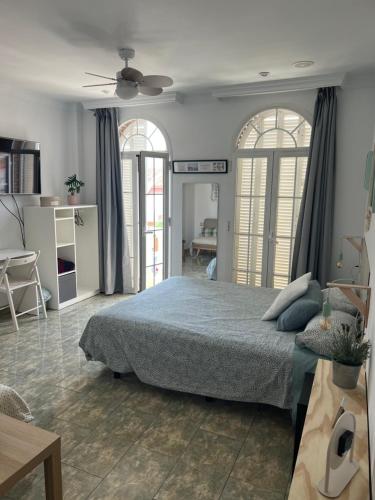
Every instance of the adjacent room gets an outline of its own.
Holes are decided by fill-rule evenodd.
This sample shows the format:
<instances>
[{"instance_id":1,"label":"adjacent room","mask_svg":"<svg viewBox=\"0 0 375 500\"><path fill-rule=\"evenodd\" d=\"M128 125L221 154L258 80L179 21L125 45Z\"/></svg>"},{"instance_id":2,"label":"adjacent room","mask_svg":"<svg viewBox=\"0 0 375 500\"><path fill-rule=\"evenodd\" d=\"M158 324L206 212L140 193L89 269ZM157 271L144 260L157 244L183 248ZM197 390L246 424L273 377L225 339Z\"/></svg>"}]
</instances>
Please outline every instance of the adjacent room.
<instances>
[{"instance_id":1,"label":"adjacent room","mask_svg":"<svg viewBox=\"0 0 375 500\"><path fill-rule=\"evenodd\" d=\"M315 500L327 498L369 500L375 496L375 375L373 347L375 340L375 189L375 3L370 0L227 2L222 0L158 2L71 0L2 0L0 20L0 499L22 500Z\"/></svg>"}]
</instances>

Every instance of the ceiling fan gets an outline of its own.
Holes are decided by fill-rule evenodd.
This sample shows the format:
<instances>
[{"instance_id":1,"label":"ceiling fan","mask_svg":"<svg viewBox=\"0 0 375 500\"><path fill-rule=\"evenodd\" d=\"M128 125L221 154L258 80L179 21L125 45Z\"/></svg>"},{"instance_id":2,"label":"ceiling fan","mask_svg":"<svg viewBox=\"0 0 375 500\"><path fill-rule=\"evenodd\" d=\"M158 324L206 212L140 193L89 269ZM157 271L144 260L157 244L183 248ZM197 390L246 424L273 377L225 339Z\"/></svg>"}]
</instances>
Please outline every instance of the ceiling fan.
<instances>
[{"instance_id":1,"label":"ceiling fan","mask_svg":"<svg viewBox=\"0 0 375 500\"><path fill-rule=\"evenodd\" d=\"M113 81L109 83L86 85L82 87L92 87L116 85L115 94L122 99L131 99L137 96L139 92L142 94L149 96L155 96L161 94L163 91L163 87L167 87L173 85L173 81L169 76L155 75L148 75L144 76L139 70L129 67L128 60L134 58L135 54L134 49L128 48L119 49L119 57L125 61L125 67L116 73L116 78L113 78L87 72L85 74Z\"/></svg>"}]
</instances>

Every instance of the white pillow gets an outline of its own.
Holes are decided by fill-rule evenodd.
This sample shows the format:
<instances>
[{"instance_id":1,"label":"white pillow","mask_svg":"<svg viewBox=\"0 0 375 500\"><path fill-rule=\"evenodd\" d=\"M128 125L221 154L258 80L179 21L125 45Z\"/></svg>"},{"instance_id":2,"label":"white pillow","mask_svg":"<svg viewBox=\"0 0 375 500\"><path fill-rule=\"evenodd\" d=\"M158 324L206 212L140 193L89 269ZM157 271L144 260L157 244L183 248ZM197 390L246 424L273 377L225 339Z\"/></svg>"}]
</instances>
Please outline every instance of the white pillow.
<instances>
[{"instance_id":1,"label":"white pillow","mask_svg":"<svg viewBox=\"0 0 375 500\"><path fill-rule=\"evenodd\" d=\"M280 314L293 302L297 299L305 294L308 288L309 281L311 280L311 272L309 272L290 283L287 287L280 291L280 292L274 301L269 308L265 313L262 318L263 321L277 319Z\"/></svg>"}]
</instances>

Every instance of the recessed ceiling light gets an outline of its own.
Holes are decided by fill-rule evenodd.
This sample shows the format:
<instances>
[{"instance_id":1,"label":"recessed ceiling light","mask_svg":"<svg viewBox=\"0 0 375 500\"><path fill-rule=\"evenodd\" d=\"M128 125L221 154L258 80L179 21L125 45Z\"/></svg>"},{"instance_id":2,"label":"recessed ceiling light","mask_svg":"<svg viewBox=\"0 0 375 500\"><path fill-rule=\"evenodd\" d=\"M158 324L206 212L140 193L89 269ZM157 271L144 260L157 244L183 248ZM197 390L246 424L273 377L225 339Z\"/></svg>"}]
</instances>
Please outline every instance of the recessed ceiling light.
<instances>
[{"instance_id":1,"label":"recessed ceiling light","mask_svg":"<svg viewBox=\"0 0 375 500\"><path fill-rule=\"evenodd\" d=\"M259 72L259 75L263 77L267 77L271 74L270 73L269 71L263 71Z\"/></svg>"},{"instance_id":2,"label":"recessed ceiling light","mask_svg":"<svg viewBox=\"0 0 375 500\"><path fill-rule=\"evenodd\" d=\"M314 61L308 60L301 60L303 61L298 61L294 63L293 64L294 67L299 68L306 68L312 66L314 63Z\"/></svg>"}]
</instances>

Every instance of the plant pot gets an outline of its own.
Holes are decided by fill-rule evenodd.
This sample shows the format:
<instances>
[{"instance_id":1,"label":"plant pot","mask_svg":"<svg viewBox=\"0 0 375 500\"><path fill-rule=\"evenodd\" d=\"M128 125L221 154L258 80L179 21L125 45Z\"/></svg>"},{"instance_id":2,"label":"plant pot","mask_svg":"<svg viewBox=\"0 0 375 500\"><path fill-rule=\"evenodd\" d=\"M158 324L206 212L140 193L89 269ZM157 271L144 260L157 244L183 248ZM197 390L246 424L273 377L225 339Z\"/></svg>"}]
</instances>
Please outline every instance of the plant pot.
<instances>
[{"instance_id":1,"label":"plant pot","mask_svg":"<svg viewBox=\"0 0 375 500\"><path fill-rule=\"evenodd\" d=\"M339 387L346 389L352 389L356 388L358 381L360 371L362 365L357 366L345 365L337 362L333 360L333 383Z\"/></svg>"},{"instance_id":2,"label":"plant pot","mask_svg":"<svg viewBox=\"0 0 375 500\"><path fill-rule=\"evenodd\" d=\"M77 194L68 194L67 199L68 206L69 205L79 205L79 195Z\"/></svg>"}]
</instances>

